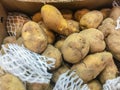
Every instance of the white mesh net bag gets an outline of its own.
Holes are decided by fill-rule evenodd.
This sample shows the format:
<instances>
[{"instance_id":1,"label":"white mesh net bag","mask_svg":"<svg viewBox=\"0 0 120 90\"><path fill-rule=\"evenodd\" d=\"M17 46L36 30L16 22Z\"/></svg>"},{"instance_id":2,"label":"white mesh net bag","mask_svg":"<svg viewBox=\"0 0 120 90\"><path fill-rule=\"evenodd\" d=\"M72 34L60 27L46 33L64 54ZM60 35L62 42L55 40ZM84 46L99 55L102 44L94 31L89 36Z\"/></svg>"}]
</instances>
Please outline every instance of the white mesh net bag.
<instances>
[{"instance_id":1,"label":"white mesh net bag","mask_svg":"<svg viewBox=\"0 0 120 90\"><path fill-rule=\"evenodd\" d=\"M119 16L116 22L117 22L117 25L115 29L120 29L120 18Z\"/></svg>"},{"instance_id":2,"label":"white mesh net bag","mask_svg":"<svg viewBox=\"0 0 120 90\"><path fill-rule=\"evenodd\" d=\"M71 71L69 70L61 75L60 76L57 82L56 83L55 88L54 86L53 90L90 90L87 85L88 84L83 84L83 80L79 78L80 77L76 75L75 71Z\"/></svg>"},{"instance_id":3,"label":"white mesh net bag","mask_svg":"<svg viewBox=\"0 0 120 90\"><path fill-rule=\"evenodd\" d=\"M120 90L120 77L117 78L109 80L107 80L105 84L103 86L103 90Z\"/></svg>"},{"instance_id":4,"label":"white mesh net bag","mask_svg":"<svg viewBox=\"0 0 120 90\"><path fill-rule=\"evenodd\" d=\"M19 46L16 44L8 44L7 48L3 45L2 47L5 53L6 54L3 54L0 58L0 66L6 71L13 74L13 75L18 76L21 80L25 82L26 81L30 83L49 83L50 80L52 76L52 74L48 72L48 69L52 69L50 68L54 67L55 61L55 59L46 57L44 56L42 56L31 51L30 51L23 46Z\"/></svg>"}]
</instances>

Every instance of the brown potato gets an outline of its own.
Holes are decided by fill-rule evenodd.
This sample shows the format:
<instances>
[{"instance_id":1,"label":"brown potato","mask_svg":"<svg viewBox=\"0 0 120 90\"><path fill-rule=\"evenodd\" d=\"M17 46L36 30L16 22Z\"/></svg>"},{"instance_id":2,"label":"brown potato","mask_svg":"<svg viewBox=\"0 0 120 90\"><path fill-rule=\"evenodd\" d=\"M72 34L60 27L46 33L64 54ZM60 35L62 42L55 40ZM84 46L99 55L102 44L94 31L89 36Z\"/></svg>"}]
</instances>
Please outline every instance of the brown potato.
<instances>
[{"instance_id":1,"label":"brown potato","mask_svg":"<svg viewBox=\"0 0 120 90\"><path fill-rule=\"evenodd\" d=\"M42 55L52 58L56 59L55 60L55 67L51 69L53 70L58 68L58 66L59 68L62 62L62 57L61 53L58 49L53 46L49 44L46 49L42 54ZM48 61L48 63L49 63L49 62Z\"/></svg>"},{"instance_id":2,"label":"brown potato","mask_svg":"<svg viewBox=\"0 0 120 90\"><path fill-rule=\"evenodd\" d=\"M90 51L89 49L90 53L94 53L103 51L105 49L106 45L104 40L104 36L103 33L98 30L99 29L89 28L91 29L86 29L80 32L80 33L84 38L85 36L86 41L87 39L90 45Z\"/></svg>"},{"instance_id":3,"label":"brown potato","mask_svg":"<svg viewBox=\"0 0 120 90\"><path fill-rule=\"evenodd\" d=\"M111 10L110 8L104 8L99 11L103 14L103 19L107 18L108 17L109 17Z\"/></svg>"},{"instance_id":4,"label":"brown potato","mask_svg":"<svg viewBox=\"0 0 120 90\"><path fill-rule=\"evenodd\" d=\"M8 36L4 38L3 43L3 44L10 43L15 43L16 39L16 37L14 36Z\"/></svg>"},{"instance_id":5,"label":"brown potato","mask_svg":"<svg viewBox=\"0 0 120 90\"><path fill-rule=\"evenodd\" d=\"M80 20L80 26L82 29L93 28L97 28L99 26L103 19L103 16L101 12L96 10L92 11L91 11L82 16Z\"/></svg>"},{"instance_id":6,"label":"brown potato","mask_svg":"<svg viewBox=\"0 0 120 90\"><path fill-rule=\"evenodd\" d=\"M24 38L20 37L16 40L15 44L16 43L19 45L25 44L24 43L23 39Z\"/></svg>"},{"instance_id":7,"label":"brown potato","mask_svg":"<svg viewBox=\"0 0 120 90\"><path fill-rule=\"evenodd\" d=\"M40 12L35 13L32 17L32 21L37 22L38 22L42 20L42 17Z\"/></svg>"},{"instance_id":8,"label":"brown potato","mask_svg":"<svg viewBox=\"0 0 120 90\"><path fill-rule=\"evenodd\" d=\"M74 33L74 34L69 35L65 40L62 46L61 51L63 55L65 61L66 61L73 64L78 62L84 58L87 54L89 51L89 43L83 36L78 33Z\"/></svg>"},{"instance_id":9,"label":"brown potato","mask_svg":"<svg viewBox=\"0 0 120 90\"><path fill-rule=\"evenodd\" d=\"M60 50L61 50L61 48L65 40L66 39L60 39L62 40L58 40L55 44L54 46Z\"/></svg>"},{"instance_id":10,"label":"brown potato","mask_svg":"<svg viewBox=\"0 0 120 90\"><path fill-rule=\"evenodd\" d=\"M76 71L76 72L81 79L85 82L88 82L96 78L105 68L110 58L111 59L112 58L112 54L108 52L101 52L99 53L91 54L85 57L81 63L75 64L73 65L71 69Z\"/></svg>"},{"instance_id":11,"label":"brown potato","mask_svg":"<svg viewBox=\"0 0 120 90\"><path fill-rule=\"evenodd\" d=\"M82 10L77 10L74 15L75 20L79 22L82 16L90 11L88 10L90 9L80 9Z\"/></svg>"},{"instance_id":12,"label":"brown potato","mask_svg":"<svg viewBox=\"0 0 120 90\"><path fill-rule=\"evenodd\" d=\"M45 25L43 21L42 21L38 22L38 23L40 27L41 29L42 27L42 29L45 33L46 34L48 43L50 44L54 43L55 39L55 36L53 32L48 29Z\"/></svg>"},{"instance_id":13,"label":"brown potato","mask_svg":"<svg viewBox=\"0 0 120 90\"><path fill-rule=\"evenodd\" d=\"M102 90L102 86L98 80L93 80L88 83L88 88L89 86L90 90Z\"/></svg>"},{"instance_id":14,"label":"brown potato","mask_svg":"<svg viewBox=\"0 0 120 90\"><path fill-rule=\"evenodd\" d=\"M69 19L68 20L73 18L72 14L74 13L70 10L68 9L64 9L60 10L60 11L65 19Z\"/></svg>"},{"instance_id":15,"label":"brown potato","mask_svg":"<svg viewBox=\"0 0 120 90\"><path fill-rule=\"evenodd\" d=\"M32 51L37 52L35 53L40 53L44 51L46 49L47 45L47 38L43 30L42 31L42 27L41 29L38 24L32 21L30 21L25 24L24 25L22 29L22 36L25 47Z\"/></svg>"}]
</instances>

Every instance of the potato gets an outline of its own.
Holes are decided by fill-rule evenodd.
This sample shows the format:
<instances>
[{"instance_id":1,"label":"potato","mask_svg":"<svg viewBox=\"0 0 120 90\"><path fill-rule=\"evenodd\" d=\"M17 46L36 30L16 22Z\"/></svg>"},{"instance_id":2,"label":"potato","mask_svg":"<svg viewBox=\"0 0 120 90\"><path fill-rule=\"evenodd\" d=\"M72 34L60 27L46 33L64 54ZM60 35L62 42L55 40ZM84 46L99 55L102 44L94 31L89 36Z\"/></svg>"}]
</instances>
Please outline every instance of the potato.
<instances>
[{"instance_id":1,"label":"potato","mask_svg":"<svg viewBox=\"0 0 120 90\"><path fill-rule=\"evenodd\" d=\"M104 36L103 33L98 30L99 29L89 28L91 29L86 29L80 32L80 33L84 38L85 36L85 39L89 41L90 47L89 51L91 52L89 53L94 53L103 51L105 49L106 45L104 40Z\"/></svg>"},{"instance_id":2,"label":"potato","mask_svg":"<svg viewBox=\"0 0 120 90\"><path fill-rule=\"evenodd\" d=\"M35 13L32 17L32 21L37 22L38 22L42 20L42 17L40 12Z\"/></svg>"},{"instance_id":3,"label":"potato","mask_svg":"<svg viewBox=\"0 0 120 90\"><path fill-rule=\"evenodd\" d=\"M76 63L80 62L80 60L81 60L86 56L89 51L89 43L83 36L78 33L74 33L70 35L69 35L65 40L62 46L61 51L63 55L64 60L68 62L73 64Z\"/></svg>"},{"instance_id":4,"label":"potato","mask_svg":"<svg viewBox=\"0 0 120 90\"><path fill-rule=\"evenodd\" d=\"M6 73L6 74L0 77L0 90L26 90L25 87L21 81L16 77L8 73Z\"/></svg>"},{"instance_id":5,"label":"potato","mask_svg":"<svg viewBox=\"0 0 120 90\"><path fill-rule=\"evenodd\" d=\"M38 24L32 21L30 21L25 24L24 25L22 29L22 36L25 47L34 52L39 53L43 52L46 48L47 46L47 38L43 30L42 31L42 27L41 29Z\"/></svg>"},{"instance_id":6,"label":"potato","mask_svg":"<svg viewBox=\"0 0 120 90\"><path fill-rule=\"evenodd\" d=\"M82 16L87 13L89 12L89 10L84 8L85 9L77 10L74 15L74 19L79 22Z\"/></svg>"},{"instance_id":7,"label":"potato","mask_svg":"<svg viewBox=\"0 0 120 90\"><path fill-rule=\"evenodd\" d=\"M91 81L87 84L90 89L91 90L102 90L102 86L98 80L93 80Z\"/></svg>"},{"instance_id":8,"label":"potato","mask_svg":"<svg viewBox=\"0 0 120 90\"><path fill-rule=\"evenodd\" d=\"M110 8L104 8L99 11L103 14L103 17L104 19L108 17L109 17L111 10Z\"/></svg>"},{"instance_id":9,"label":"potato","mask_svg":"<svg viewBox=\"0 0 120 90\"><path fill-rule=\"evenodd\" d=\"M49 88L49 84L45 84L35 83L27 83L27 90L48 90Z\"/></svg>"},{"instance_id":10,"label":"potato","mask_svg":"<svg viewBox=\"0 0 120 90\"><path fill-rule=\"evenodd\" d=\"M101 12L96 10L92 11L91 11L82 16L80 20L80 26L82 29L93 28L97 28L99 26L103 19L103 16Z\"/></svg>"},{"instance_id":11,"label":"potato","mask_svg":"<svg viewBox=\"0 0 120 90\"><path fill-rule=\"evenodd\" d=\"M3 43L3 44L10 43L15 43L16 39L16 37L14 36L8 36L4 38Z\"/></svg>"},{"instance_id":12,"label":"potato","mask_svg":"<svg viewBox=\"0 0 120 90\"><path fill-rule=\"evenodd\" d=\"M45 25L43 21L42 21L38 22L38 23L40 27L41 29L42 27L42 29L45 33L46 34L48 43L51 44L55 41L55 36L53 32L48 29Z\"/></svg>"},{"instance_id":13,"label":"potato","mask_svg":"<svg viewBox=\"0 0 120 90\"><path fill-rule=\"evenodd\" d=\"M74 64L71 69L76 71L76 72L78 75L85 83L94 79L104 70L110 58L111 60L112 56L111 53L107 52L101 52L99 53L91 54L85 57L82 62L78 63L79 64Z\"/></svg>"},{"instance_id":14,"label":"potato","mask_svg":"<svg viewBox=\"0 0 120 90\"><path fill-rule=\"evenodd\" d=\"M98 29L99 30L103 33L105 38L115 30L116 24L115 26L115 21L111 18L108 18L104 19L105 20L101 23L103 24L99 26Z\"/></svg>"},{"instance_id":15,"label":"potato","mask_svg":"<svg viewBox=\"0 0 120 90\"><path fill-rule=\"evenodd\" d=\"M107 80L117 78L118 74L118 70L117 67L114 62L112 58L110 59L109 59L108 63L103 71L100 73L99 78L102 84L104 84Z\"/></svg>"},{"instance_id":16,"label":"potato","mask_svg":"<svg viewBox=\"0 0 120 90\"><path fill-rule=\"evenodd\" d=\"M119 31L115 31L109 35L106 39L106 41L107 47L112 54L113 54L114 58L118 60L119 62L120 60L120 32Z\"/></svg>"},{"instance_id":17,"label":"potato","mask_svg":"<svg viewBox=\"0 0 120 90\"><path fill-rule=\"evenodd\" d=\"M46 49L42 54L42 55L52 58L56 59L55 60L55 67L51 69L54 70L52 69L57 69L59 66L60 68L60 66L62 62L62 57L61 53L58 49L53 46L49 44ZM48 63L49 63L49 62L48 61Z\"/></svg>"},{"instance_id":18,"label":"potato","mask_svg":"<svg viewBox=\"0 0 120 90\"><path fill-rule=\"evenodd\" d=\"M53 74L52 80L55 84L56 83L60 75L64 73L70 69L65 65L62 65L59 69L54 71Z\"/></svg>"},{"instance_id":19,"label":"potato","mask_svg":"<svg viewBox=\"0 0 120 90\"><path fill-rule=\"evenodd\" d=\"M64 9L60 10L60 11L65 19L69 19L68 20L73 18L72 14L74 13L70 10L68 9Z\"/></svg>"},{"instance_id":20,"label":"potato","mask_svg":"<svg viewBox=\"0 0 120 90\"><path fill-rule=\"evenodd\" d=\"M65 40L66 39L60 39L62 40L58 40L55 44L54 46L60 50L61 50L61 48Z\"/></svg>"},{"instance_id":21,"label":"potato","mask_svg":"<svg viewBox=\"0 0 120 90\"><path fill-rule=\"evenodd\" d=\"M18 45L22 45L23 43L23 39L24 38L20 37L16 40L15 44L16 42Z\"/></svg>"},{"instance_id":22,"label":"potato","mask_svg":"<svg viewBox=\"0 0 120 90\"><path fill-rule=\"evenodd\" d=\"M112 9L109 17L116 21L120 15L120 7L113 7Z\"/></svg>"}]
</instances>

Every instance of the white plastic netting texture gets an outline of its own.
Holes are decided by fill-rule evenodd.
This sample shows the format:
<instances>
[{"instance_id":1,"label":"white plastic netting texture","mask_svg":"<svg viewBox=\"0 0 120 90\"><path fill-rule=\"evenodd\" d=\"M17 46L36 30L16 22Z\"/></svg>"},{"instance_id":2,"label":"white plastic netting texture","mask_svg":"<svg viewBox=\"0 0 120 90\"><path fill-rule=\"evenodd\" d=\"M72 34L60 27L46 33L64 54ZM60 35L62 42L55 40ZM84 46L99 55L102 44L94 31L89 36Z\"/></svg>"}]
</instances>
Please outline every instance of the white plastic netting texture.
<instances>
[{"instance_id":1,"label":"white plastic netting texture","mask_svg":"<svg viewBox=\"0 0 120 90\"><path fill-rule=\"evenodd\" d=\"M57 82L56 83L55 88L54 86L53 90L90 90L88 87L88 85L83 83L83 80L79 78L80 77L76 75L75 71L72 71L68 70L68 71L64 73L61 75L60 76Z\"/></svg>"},{"instance_id":2,"label":"white plastic netting texture","mask_svg":"<svg viewBox=\"0 0 120 90\"><path fill-rule=\"evenodd\" d=\"M55 61L55 59L46 57L44 56L42 56L27 49L23 46L19 46L16 44L8 44L7 48L6 46L2 45L3 51L4 49L5 54L3 54L0 58L0 66L6 71L13 74L13 75L17 76L24 82L26 81L30 83L49 83L52 76L52 74L48 72L48 69L52 69L50 68L54 67Z\"/></svg>"},{"instance_id":3,"label":"white plastic netting texture","mask_svg":"<svg viewBox=\"0 0 120 90\"><path fill-rule=\"evenodd\" d=\"M103 90L120 90L120 77L117 77L117 78L109 80L107 80L105 84L103 86Z\"/></svg>"}]
</instances>

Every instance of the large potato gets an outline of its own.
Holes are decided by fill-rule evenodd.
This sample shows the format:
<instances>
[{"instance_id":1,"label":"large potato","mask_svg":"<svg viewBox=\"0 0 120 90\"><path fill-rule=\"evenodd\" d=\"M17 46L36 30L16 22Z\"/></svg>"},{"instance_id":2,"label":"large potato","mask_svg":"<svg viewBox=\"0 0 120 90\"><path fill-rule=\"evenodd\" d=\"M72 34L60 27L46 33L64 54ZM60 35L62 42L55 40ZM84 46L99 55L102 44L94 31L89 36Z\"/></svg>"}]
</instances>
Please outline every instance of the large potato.
<instances>
[{"instance_id":1,"label":"large potato","mask_svg":"<svg viewBox=\"0 0 120 90\"><path fill-rule=\"evenodd\" d=\"M111 60L112 56L111 53L107 52L103 52L99 53L91 54L85 57L81 63L75 64L73 65L71 69L76 71L76 72L81 79L85 82L91 81L92 80L96 78L105 68L110 58Z\"/></svg>"},{"instance_id":2,"label":"large potato","mask_svg":"<svg viewBox=\"0 0 120 90\"><path fill-rule=\"evenodd\" d=\"M51 69L56 69L61 65L62 61L62 57L61 53L58 49L51 45L48 45L46 49L42 54L42 55L52 58L56 59L55 60L55 67ZM48 63L49 63L49 62L48 61Z\"/></svg>"},{"instance_id":3,"label":"large potato","mask_svg":"<svg viewBox=\"0 0 120 90\"><path fill-rule=\"evenodd\" d=\"M103 33L98 30L99 29L89 28L91 29L86 29L80 32L80 33L84 38L85 36L85 39L89 41L90 47L90 52L92 53L99 52L104 50L106 46L104 39L104 37Z\"/></svg>"},{"instance_id":4,"label":"large potato","mask_svg":"<svg viewBox=\"0 0 120 90\"><path fill-rule=\"evenodd\" d=\"M62 46L61 51L63 55L65 61L66 61L73 64L78 62L84 58L87 54L89 51L89 43L83 36L78 33L74 33L74 34L69 35L65 40Z\"/></svg>"},{"instance_id":5,"label":"large potato","mask_svg":"<svg viewBox=\"0 0 120 90\"><path fill-rule=\"evenodd\" d=\"M96 10L92 11L91 11L82 16L80 20L80 26L82 29L93 28L97 28L99 26L103 19L103 16L101 12Z\"/></svg>"},{"instance_id":6,"label":"large potato","mask_svg":"<svg viewBox=\"0 0 120 90\"><path fill-rule=\"evenodd\" d=\"M26 90L24 84L16 77L8 73L6 73L6 74L0 77L0 90Z\"/></svg>"},{"instance_id":7,"label":"large potato","mask_svg":"<svg viewBox=\"0 0 120 90\"><path fill-rule=\"evenodd\" d=\"M30 22L25 23L22 29L22 36L25 47L32 51L37 52L35 53L40 53L44 51L46 49L47 45L47 38L43 30L42 31L42 27L41 29L38 24L32 21L28 21Z\"/></svg>"}]
</instances>

